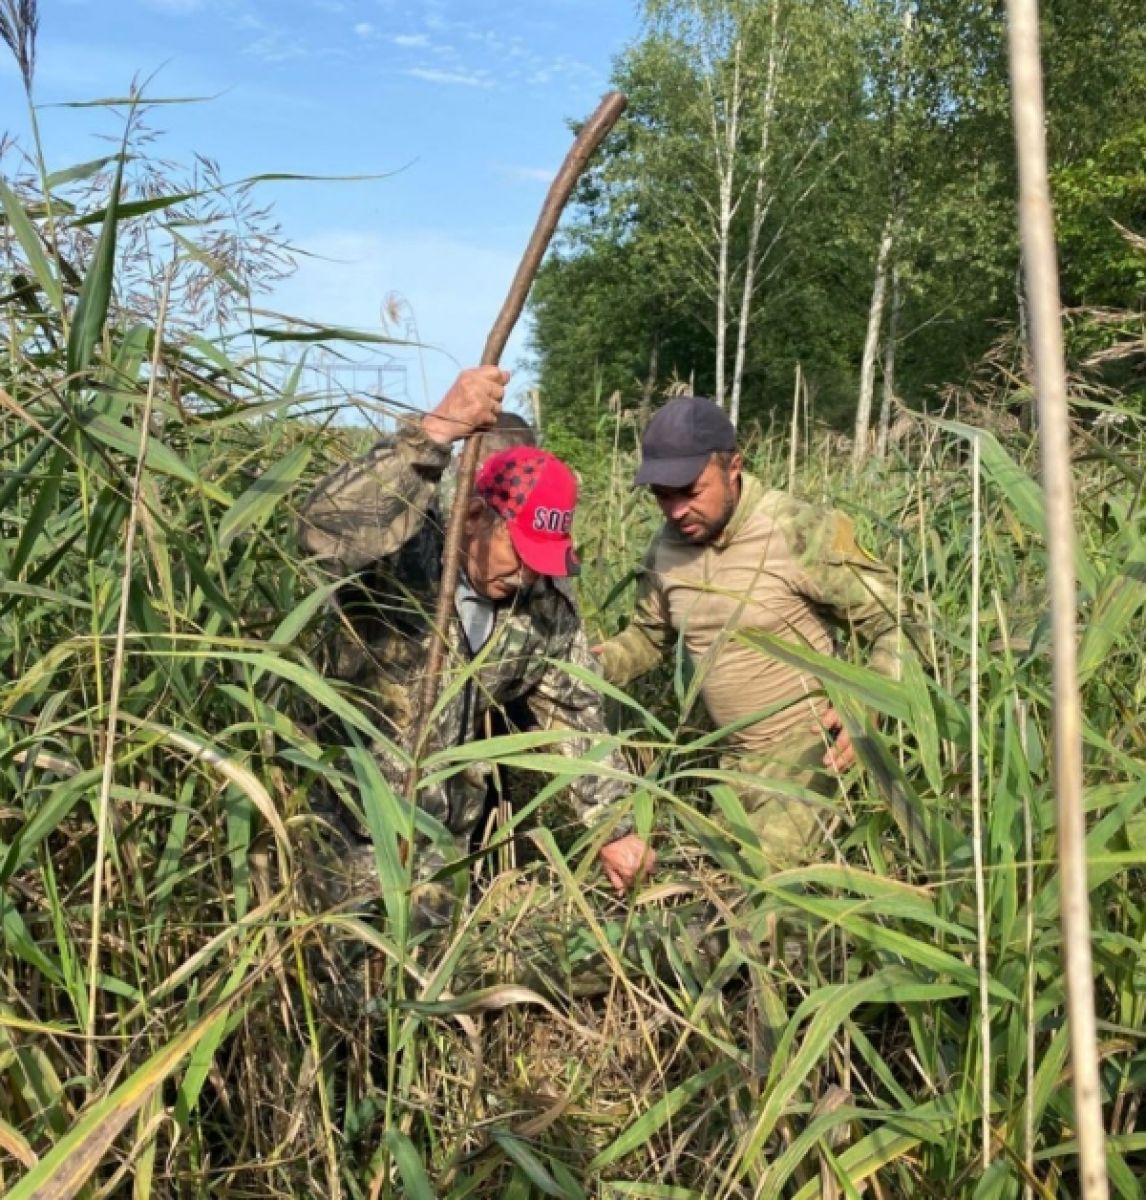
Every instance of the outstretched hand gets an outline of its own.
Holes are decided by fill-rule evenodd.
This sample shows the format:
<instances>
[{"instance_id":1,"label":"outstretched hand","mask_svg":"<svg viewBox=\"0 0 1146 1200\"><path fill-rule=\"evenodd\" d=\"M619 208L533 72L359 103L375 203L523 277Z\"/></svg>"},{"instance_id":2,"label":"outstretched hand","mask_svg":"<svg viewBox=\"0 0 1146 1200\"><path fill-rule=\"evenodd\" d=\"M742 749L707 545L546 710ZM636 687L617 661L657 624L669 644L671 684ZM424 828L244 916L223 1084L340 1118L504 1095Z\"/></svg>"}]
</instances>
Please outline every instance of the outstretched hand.
<instances>
[{"instance_id":1,"label":"outstretched hand","mask_svg":"<svg viewBox=\"0 0 1146 1200\"><path fill-rule=\"evenodd\" d=\"M636 835L629 834L601 847L599 854L601 864L608 880L618 895L623 896L634 884L652 873L655 868L657 857L655 851Z\"/></svg>"},{"instance_id":2,"label":"outstretched hand","mask_svg":"<svg viewBox=\"0 0 1146 1200\"><path fill-rule=\"evenodd\" d=\"M461 372L439 404L422 420L423 429L430 439L442 445L448 445L479 430L492 427L500 415L509 373L495 366L478 366Z\"/></svg>"},{"instance_id":3,"label":"outstretched hand","mask_svg":"<svg viewBox=\"0 0 1146 1200\"><path fill-rule=\"evenodd\" d=\"M822 763L827 768L841 774L850 769L857 762L855 749L849 734L837 712L830 706L820 715L818 728L827 734L828 739L831 743L823 756Z\"/></svg>"}]
</instances>

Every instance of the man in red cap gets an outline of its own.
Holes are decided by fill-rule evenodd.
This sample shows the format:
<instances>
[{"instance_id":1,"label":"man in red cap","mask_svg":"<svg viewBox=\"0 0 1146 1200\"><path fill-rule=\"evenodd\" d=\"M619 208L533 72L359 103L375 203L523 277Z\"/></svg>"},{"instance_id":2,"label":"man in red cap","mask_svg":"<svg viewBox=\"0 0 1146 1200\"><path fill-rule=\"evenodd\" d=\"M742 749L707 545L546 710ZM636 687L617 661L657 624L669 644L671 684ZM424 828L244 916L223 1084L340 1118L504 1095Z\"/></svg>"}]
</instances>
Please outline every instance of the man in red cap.
<instances>
[{"instance_id":1,"label":"man in red cap","mask_svg":"<svg viewBox=\"0 0 1146 1200\"><path fill-rule=\"evenodd\" d=\"M545 751L560 753L590 767L571 774L564 799L580 822L609 830L598 856L613 888L624 893L656 859L613 806L624 794L625 765L607 732L599 693L571 670L595 671L568 578L575 568L571 531L577 500L577 481L567 465L544 451L523 445L496 453L481 466L466 516L453 618L445 632L447 652L438 710L422 747L412 746L421 676L428 659L445 534L433 515L435 494L455 441L496 424L509 374L492 366L463 371L434 411L320 482L304 506L300 537L307 552L344 580L339 603L345 626L333 648L332 674L345 681L386 739L370 748L390 786L400 792L409 754L438 759L417 793L419 807L434 821L417 846L415 908L422 923L447 923L454 913L454 899L437 879L450 862L466 858L486 803L486 778L469 752L450 753L483 734L488 716L511 704L526 706L535 728L585 735L560 738ZM373 876L373 855L363 829L344 819L347 863L362 857L366 875Z\"/></svg>"}]
</instances>

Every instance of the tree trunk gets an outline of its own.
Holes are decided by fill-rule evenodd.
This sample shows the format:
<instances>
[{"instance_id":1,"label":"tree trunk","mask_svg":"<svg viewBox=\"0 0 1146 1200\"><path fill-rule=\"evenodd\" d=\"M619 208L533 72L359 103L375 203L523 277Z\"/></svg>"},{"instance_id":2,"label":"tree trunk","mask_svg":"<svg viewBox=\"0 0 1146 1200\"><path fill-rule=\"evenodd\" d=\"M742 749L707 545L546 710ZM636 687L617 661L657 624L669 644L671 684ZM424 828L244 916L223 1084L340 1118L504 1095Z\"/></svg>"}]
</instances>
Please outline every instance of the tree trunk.
<instances>
[{"instance_id":1,"label":"tree trunk","mask_svg":"<svg viewBox=\"0 0 1146 1200\"><path fill-rule=\"evenodd\" d=\"M770 198L766 200L766 176L771 128L775 110L778 73L778 39L779 4L774 0L771 15L771 34L766 82L764 94L759 156L757 163L747 256L745 264L729 412L732 425L738 428L743 375L746 358L747 343L758 262L760 236L770 203Z\"/></svg>"},{"instance_id":2,"label":"tree trunk","mask_svg":"<svg viewBox=\"0 0 1146 1200\"><path fill-rule=\"evenodd\" d=\"M654 334L650 352L648 371L642 392L638 410L638 428L642 433L647 426L651 416L651 406L657 378L659 355L659 334Z\"/></svg>"},{"instance_id":3,"label":"tree trunk","mask_svg":"<svg viewBox=\"0 0 1146 1200\"><path fill-rule=\"evenodd\" d=\"M1020 251L1020 260L1016 270L1016 292L1021 365L1020 369L1022 379L1030 382L1033 378L1033 369L1030 351L1030 337L1028 308L1026 295L1023 285L1023 270L1022 255ZM1037 421L1038 411L1035 393L1032 386L1027 399L1023 401L1020 414L1021 428L1024 433L1031 434L1037 433Z\"/></svg>"},{"instance_id":4,"label":"tree trunk","mask_svg":"<svg viewBox=\"0 0 1146 1200\"><path fill-rule=\"evenodd\" d=\"M729 247L732 219L731 191L732 187L731 167L728 173L722 176L720 187L718 226L718 248L715 345L715 400L723 408L725 403L725 366L727 322L728 269Z\"/></svg>"},{"instance_id":5,"label":"tree trunk","mask_svg":"<svg viewBox=\"0 0 1146 1200\"><path fill-rule=\"evenodd\" d=\"M764 193L764 167L761 163L756 183L747 257L745 265L737 335L736 351L729 408L730 419L733 426L738 427L744 368L757 261L759 237L763 223Z\"/></svg>"},{"instance_id":6,"label":"tree trunk","mask_svg":"<svg viewBox=\"0 0 1146 1200\"><path fill-rule=\"evenodd\" d=\"M799 415L802 385L802 367L798 361L796 367L789 452L788 489L789 493L794 493L798 456L799 430Z\"/></svg>"},{"instance_id":7,"label":"tree trunk","mask_svg":"<svg viewBox=\"0 0 1146 1200\"><path fill-rule=\"evenodd\" d=\"M539 439L542 433L542 414L541 393L539 387L535 387L528 390L528 396L534 428Z\"/></svg>"},{"instance_id":8,"label":"tree trunk","mask_svg":"<svg viewBox=\"0 0 1146 1200\"><path fill-rule=\"evenodd\" d=\"M867 458L871 404L874 393L874 347L878 342L881 313L882 306L888 259L891 259L891 309L883 368L883 384L880 417L876 442L876 455L881 460L886 457L894 396L894 375L901 299L899 269L895 257L903 211L904 171L898 134L900 108L910 95L907 74L909 44L914 22L914 0L905 0L902 12L902 38L888 114L892 178L890 210L881 243L864 357L852 466L857 467Z\"/></svg>"},{"instance_id":9,"label":"tree trunk","mask_svg":"<svg viewBox=\"0 0 1146 1200\"><path fill-rule=\"evenodd\" d=\"M874 388L876 359L887 283L888 265L893 243L893 219L890 215L885 223L877 256L875 275L861 369L860 389L857 407L852 462L853 470L857 470L867 458Z\"/></svg>"},{"instance_id":10,"label":"tree trunk","mask_svg":"<svg viewBox=\"0 0 1146 1200\"><path fill-rule=\"evenodd\" d=\"M883 380L881 406L876 453L878 459L883 460L887 457L892 410L894 405L895 369L898 329L901 305L901 289L898 265L894 262L891 268L891 306L883 366Z\"/></svg>"},{"instance_id":11,"label":"tree trunk","mask_svg":"<svg viewBox=\"0 0 1146 1200\"><path fill-rule=\"evenodd\" d=\"M715 400L723 409L726 399L726 369L728 306L730 279L729 261L734 219L739 205L736 193L737 158L740 141L743 100L741 73L741 45L738 40L733 50L733 69L730 92L725 103L726 112L723 129L720 120L720 107L710 78L709 91L714 157L719 178L716 220L717 248L715 377Z\"/></svg>"}]
</instances>

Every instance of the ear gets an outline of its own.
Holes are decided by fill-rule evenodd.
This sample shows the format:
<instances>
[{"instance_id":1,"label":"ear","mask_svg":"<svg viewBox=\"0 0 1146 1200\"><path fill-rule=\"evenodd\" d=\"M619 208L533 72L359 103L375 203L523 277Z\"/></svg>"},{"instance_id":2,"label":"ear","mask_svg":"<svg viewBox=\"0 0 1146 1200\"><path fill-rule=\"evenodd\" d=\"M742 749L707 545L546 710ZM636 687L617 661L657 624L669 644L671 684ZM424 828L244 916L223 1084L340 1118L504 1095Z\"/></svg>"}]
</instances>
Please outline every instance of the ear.
<instances>
[{"instance_id":1,"label":"ear","mask_svg":"<svg viewBox=\"0 0 1146 1200\"><path fill-rule=\"evenodd\" d=\"M468 536L473 536L479 529L485 517L487 506L484 500L479 496L471 496L467 506L465 522L465 531Z\"/></svg>"},{"instance_id":2,"label":"ear","mask_svg":"<svg viewBox=\"0 0 1146 1200\"><path fill-rule=\"evenodd\" d=\"M728 468L730 478L735 481L739 478L742 472L743 464L743 455L738 451L731 456Z\"/></svg>"}]
</instances>

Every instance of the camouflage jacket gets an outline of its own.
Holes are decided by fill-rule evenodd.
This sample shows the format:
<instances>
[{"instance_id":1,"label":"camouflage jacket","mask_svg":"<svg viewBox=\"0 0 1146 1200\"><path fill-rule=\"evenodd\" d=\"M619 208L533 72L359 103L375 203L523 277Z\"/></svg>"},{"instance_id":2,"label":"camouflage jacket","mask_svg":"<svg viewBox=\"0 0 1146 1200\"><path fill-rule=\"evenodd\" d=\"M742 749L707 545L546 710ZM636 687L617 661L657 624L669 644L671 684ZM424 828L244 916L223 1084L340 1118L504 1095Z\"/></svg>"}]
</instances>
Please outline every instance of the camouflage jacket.
<instances>
[{"instance_id":1,"label":"camouflage jacket","mask_svg":"<svg viewBox=\"0 0 1146 1200\"><path fill-rule=\"evenodd\" d=\"M898 674L902 650L901 605L895 574L857 546L851 521L839 512L800 501L783 492L766 490L754 477L744 475L740 500L730 522L714 544L693 546L666 524L644 557L634 617L628 627L604 644L600 660L608 680L621 685L657 664L679 637L699 675L703 700L718 728L758 717L729 735L728 741L737 751L773 753L779 743L818 737L815 715L819 685L813 677L745 642L736 634L761 630L829 654L834 650L833 628L853 632L869 645L869 666L892 677Z\"/></svg>"},{"instance_id":2,"label":"camouflage jacket","mask_svg":"<svg viewBox=\"0 0 1146 1200\"><path fill-rule=\"evenodd\" d=\"M305 551L348 581L339 592L339 629L330 648L329 673L352 687L358 703L385 735L408 750L416 725L418 695L429 652L444 540L434 497L451 454L412 425L322 480L304 504L299 534ZM549 659L595 671L575 602L566 580L543 580L513 603L497 606L491 638L476 656L472 654L456 609L450 624L440 695L448 697L428 736L423 755L467 742L484 733L487 714L510 705L526 709L535 728L606 734L601 698L593 688ZM464 843L481 817L486 795L486 769L479 764L423 789L418 802ZM624 791L620 781L586 774L573 779L562 800L582 822L593 824ZM400 788L405 771L393 752L380 745L374 750L386 777ZM570 737L548 751L583 759L589 741ZM601 759L606 769L625 770L620 753L614 750Z\"/></svg>"}]
</instances>

